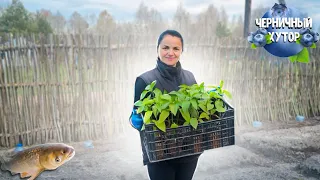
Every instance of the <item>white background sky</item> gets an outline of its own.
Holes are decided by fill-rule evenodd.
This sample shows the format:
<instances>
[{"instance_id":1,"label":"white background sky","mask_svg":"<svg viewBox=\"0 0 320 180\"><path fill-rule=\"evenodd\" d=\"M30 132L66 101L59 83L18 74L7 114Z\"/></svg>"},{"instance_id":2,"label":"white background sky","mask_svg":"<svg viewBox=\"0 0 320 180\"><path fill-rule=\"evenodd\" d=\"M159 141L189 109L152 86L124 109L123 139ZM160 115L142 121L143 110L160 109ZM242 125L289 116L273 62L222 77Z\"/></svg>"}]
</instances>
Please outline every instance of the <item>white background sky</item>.
<instances>
[{"instance_id":1,"label":"white background sky","mask_svg":"<svg viewBox=\"0 0 320 180\"><path fill-rule=\"evenodd\" d=\"M142 1L140 0L21 0L29 11L35 12L37 10L42 9L49 9L54 13L58 10L68 19L74 11L77 11L84 16L94 13L98 16L101 11L106 9L117 21L128 21L132 20L139 5ZM224 7L230 18L234 15L244 15L245 0L144 0L145 5L151 8L152 7L158 10L164 18L169 19L173 16L178 4L182 2L187 11L192 14L196 14L206 9L209 4L213 4L216 8ZM315 25L320 25L320 0L286 0L287 5L299 8L304 12L307 12L313 19ZM252 9L259 6L272 7L278 0L252 0ZM9 4L12 0L0 0L0 5L4 5Z\"/></svg>"}]
</instances>

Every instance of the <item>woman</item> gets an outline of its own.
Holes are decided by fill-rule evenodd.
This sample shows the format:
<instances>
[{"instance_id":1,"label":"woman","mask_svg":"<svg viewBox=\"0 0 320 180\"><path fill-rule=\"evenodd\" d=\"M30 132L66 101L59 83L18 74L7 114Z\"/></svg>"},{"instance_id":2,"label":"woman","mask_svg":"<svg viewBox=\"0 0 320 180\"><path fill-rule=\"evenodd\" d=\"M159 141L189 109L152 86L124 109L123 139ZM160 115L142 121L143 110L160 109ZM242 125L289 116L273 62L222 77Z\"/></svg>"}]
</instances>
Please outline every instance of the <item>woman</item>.
<instances>
[{"instance_id":1,"label":"woman","mask_svg":"<svg viewBox=\"0 0 320 180\"><path fill-rule=\"evenodd\" d=\"M155 68L142 74L136 78L135 89L134 102L138 101L142 92L148 84L149 84L156 79L156 85L154 86L162 91L166 90L167 92L176 91L179 89L179 85L183 84L190 85L197 83L193 75L190 71L182 69L180 61L180 56L183 51L183 39L180 33L174 30L166 30L158 37L157 49L158 57L156 63L157 63ZM198 159L200 155L196 155L185 157L153 163L149 162L144 146L142 144L143 160L144 165L147 165L149 176L151 180L191 180L194 174L197 165ZM143 121L141 115L135 112L138 107L134 106L130 119L131 125L139 131L142 127Z\"/></svg>"}]
</instances>

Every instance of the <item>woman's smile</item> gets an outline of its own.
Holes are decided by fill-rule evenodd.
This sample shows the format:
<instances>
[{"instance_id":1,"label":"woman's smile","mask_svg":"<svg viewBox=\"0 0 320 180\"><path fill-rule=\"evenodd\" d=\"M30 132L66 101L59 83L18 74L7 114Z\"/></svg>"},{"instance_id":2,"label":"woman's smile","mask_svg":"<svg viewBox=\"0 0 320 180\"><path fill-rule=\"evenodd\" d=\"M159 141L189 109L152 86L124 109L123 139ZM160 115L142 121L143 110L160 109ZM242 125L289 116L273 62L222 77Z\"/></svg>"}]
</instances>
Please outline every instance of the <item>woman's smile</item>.
<instances>
[{"instance_id":1,"label":"woman's smile","mask_svg":"<svg viewBox=\"0 0 320 180\"><path fill-rule=\"evenodd\" d=\"M167 35L165 35L160 44L158 50L158 56L161 61L170 66L175 66L179 60L180 56L182 52L182 42L180 38L175 36Z\"/></svg>"},{"instance_id":2,"label":"woman's smile","mask_svg":"<svg viewBox=\"0 0 320 180\"><path fill-rule=\"evenodd\" d=\"M176 59L176 57L165 57L170 61L172 61Z\"/></svg>"}]
</instances>

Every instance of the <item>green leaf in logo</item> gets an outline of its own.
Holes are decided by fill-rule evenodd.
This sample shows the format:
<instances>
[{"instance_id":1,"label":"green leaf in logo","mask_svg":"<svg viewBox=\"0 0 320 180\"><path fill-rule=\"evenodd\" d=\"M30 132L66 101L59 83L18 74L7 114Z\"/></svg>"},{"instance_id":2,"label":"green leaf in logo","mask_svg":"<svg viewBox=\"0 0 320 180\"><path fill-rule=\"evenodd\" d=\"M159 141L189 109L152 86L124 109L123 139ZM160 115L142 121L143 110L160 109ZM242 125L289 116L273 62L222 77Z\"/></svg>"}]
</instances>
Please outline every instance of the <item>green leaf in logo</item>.
<instances>
[{"instance_id":1,"label":"green leaf in logo","mask_svg":"<svg viewBox=\"0 0 320 180\"><path fill-rule=\"evenodd\" d=\"M272 40L270 39L268 39L266 44L271 44L272 42Z\"/></svg>"},{"instance_id":2,"label":"green leaf in logo","mask_svg":"<svg viewBox=\"0 0 320 180\"><path fill-rule=\"evenodd\" d=\"M308 63L309 61L309 53L307 48L303 48L303 50L299 53L297 55L297 61L303 63Z\"/></svg>"},{"instance_id":3,"label":"green leaf in logo","mask_svg":"<svg viewBox=\"0 0 320 180\"><path fill-rule=\"evenodd\" d=\"M297 61L297 55L292 55L294 56L290 56L289 59L292 63Z\"/></svg>"},{"instance_id":4,"label":"green leaf in logo","mask_svg":"<svg viewBox=\"0 0 320 180\"><path fill-rule=\"evenodd\" d=\"M296 44L301 44L300 40L301 38L301 36L298 36L300 37L296 40Z\"/></svg>"},{"instance_id":5,"label":"green leaf in logo","mask_svg":"<svg viewBox=\"0 0 320 180\"><path fill-rule=\"evenodd\" d=\"M268 34L265 36L267 44L271 44L272 42L271 38L271 34Z\"/></svg>"},{"instance_id":6,"label":"green leaf in logo","mask_svg":"<svg viewBox=\"0 0 320 180\"><path fill-rule=\"evenodd\" d=\"M252 49L256 49L258 47L253 43L252 42L251 47Z\"/></svg>"}]
</instances>

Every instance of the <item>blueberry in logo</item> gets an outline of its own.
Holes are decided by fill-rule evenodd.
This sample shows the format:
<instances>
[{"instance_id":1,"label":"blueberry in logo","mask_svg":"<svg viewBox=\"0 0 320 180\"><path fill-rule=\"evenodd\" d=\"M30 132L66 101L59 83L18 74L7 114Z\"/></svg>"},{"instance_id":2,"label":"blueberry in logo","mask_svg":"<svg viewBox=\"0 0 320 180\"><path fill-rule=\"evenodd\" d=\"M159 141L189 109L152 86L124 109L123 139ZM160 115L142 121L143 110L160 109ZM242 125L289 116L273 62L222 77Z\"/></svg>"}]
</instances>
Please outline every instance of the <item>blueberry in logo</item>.
<instances>
[{"instance_id":1,"label":"blueberry in logo","mask_svg":"<svg viewBox=\"0 0 320 180\"><path fill-rule=\"evenodd\" d=\"M247 37L249 43L253 43L254 45L258 47L262 47L266 45L267 44L267 40L266 35L268 34L267 30L263 28L259 28L256 32L251 32L248 37L248 39Z\"/></svg>"},{"instance_id":2,"label":"blueberry in logo","mask_svg":"<svg viewBox=\"0 0 320 180\"><path fill-rule=\"evenodd\" d=\"M260 28L255 32L250 32L247 38L248 42L251 43L251 46L254 50L257 47L263 47L268 44L272 43L271 39L271 36L265 28Z\"/></svg>"},{"instance_id":3,"label":"blueberry in logo","mask_svg":"<svg viewBox=\"0 0 320 180\"><path fill-rule=\"evenodd\" d=\"M287 13L287 9L286 5L282 4L279 4L275 3L275 5L271 8L272 14L271 12L272 16L272 17L277 18L286 17Z\"/></svg>"},{"instance_id":4,"label":"blueberry in logo","mask_svg":"<svg viewBox=\"0 0 320 180\"><path fill-rule=\"evenodd\" d=\"M300 44L305 47L310 47L314 45L315 42L316 44L319 40L319 33L313 31L308 28L304 28L299 31L300 37L298 40L298 44L300 40Z\"/></svg>"}]
</instances>

